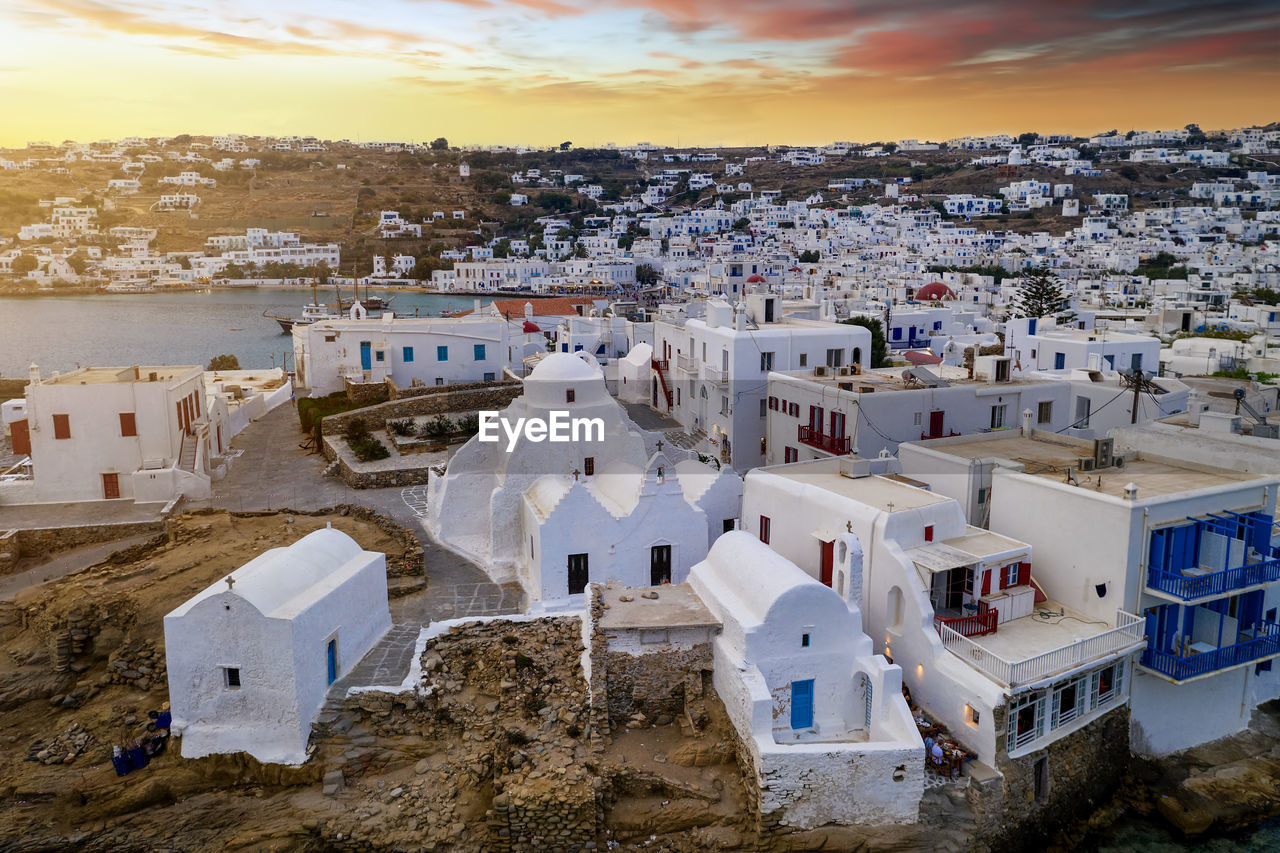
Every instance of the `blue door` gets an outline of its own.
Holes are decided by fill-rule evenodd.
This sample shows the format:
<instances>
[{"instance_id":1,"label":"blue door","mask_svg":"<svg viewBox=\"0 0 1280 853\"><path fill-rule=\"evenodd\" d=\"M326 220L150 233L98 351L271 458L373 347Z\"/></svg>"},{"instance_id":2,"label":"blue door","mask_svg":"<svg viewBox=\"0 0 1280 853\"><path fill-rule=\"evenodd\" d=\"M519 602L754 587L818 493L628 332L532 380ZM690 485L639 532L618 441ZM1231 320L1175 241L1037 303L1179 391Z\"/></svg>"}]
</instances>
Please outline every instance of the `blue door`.
<instances>
[{"instance_id":1,"label":"blue door","mask_svg":"<svg viewBox=\"0 0 1280 853\"><path fill-rule=\"evenodd\" d=\"M813 724L813 699L814 679L791 682L791 729L798 729L810 728Z\"/></svg>"},{"instance_id":2,"label":"blue door","mask_svg":"<svg viewBox=\"0 0 1280 853\"><path fill-rule=\"evenodd\" d=\"M331 684L337 680L338 674L336 643L336 639L332 639L328 642L327 649L327 684Z\"/></svg>"},{"instance_id":3,"label":"blue door","mask_svg":"<svg viewBox=\"0 0 1280 853\"><path fill-rule=\"evenodd\" d=\"M360 344L360 352L361 366L362 370L371 370L372 365L371 342L363 340Z\"/></svg>"}]
</instances>

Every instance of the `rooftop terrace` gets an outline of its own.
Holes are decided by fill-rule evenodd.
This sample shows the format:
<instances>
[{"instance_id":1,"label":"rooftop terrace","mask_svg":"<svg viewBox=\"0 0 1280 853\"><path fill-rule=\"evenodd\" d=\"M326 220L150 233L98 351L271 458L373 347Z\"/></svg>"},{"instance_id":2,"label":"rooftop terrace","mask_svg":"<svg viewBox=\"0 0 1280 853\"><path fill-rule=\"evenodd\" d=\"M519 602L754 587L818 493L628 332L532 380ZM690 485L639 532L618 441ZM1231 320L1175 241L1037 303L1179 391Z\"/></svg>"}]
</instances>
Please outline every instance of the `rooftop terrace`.
<instances>
[{"instance_id":1,"label":"rooftop terrace","mask_svg":"<svg viewBox=\"0 0 1280 853\"><path fill-rule=\"evenodd\" d=\"M110 384L119 382L150 381L167 382L186 377L193 371L201 372L203 368L193 365L187 366L132 366L123 368L119 367L85 367L66 373L41 379L41 385L73 385ZM153 373L157 376L153 381L150 377Z\"/></svg>"},{"instance_id":2,"label":"rooftop terrace","mask_svg":"<svg viewBox=\"0 0 1280 853\"><path fill-rule=\"evenodd\" d=\"M824 489L840 496L893 512L917 508L950 501L952 499L909 485L898 478L876 475L853 478L841 473L842 458L838 457L827 457L819 459L763 469L771 474L790 480Z\"/></svg>"},{"instance_id":3,"label":"rooftop terrace","mask_svg":"<svg viewBox=\"0 0 1280 853\"><path fill-rule=\"evenodd\" d=\"M1259 476L1137 453L1126 457L1124 466L1086 472L1077 470L1075 476L1080 487L1116 497L1124 497L1125 486L1131 483L1137 486L1139 499L1258 480ZM1002 459L1023 464L1023 473L1065 483L1068 468L1075 468L1079 457L1093 454L1081 442L1037 433L1030 438L1010 430L1007 435L994 433L934 440L927 444L930 449L965 459Z\"/></svg>"}]
</instances>

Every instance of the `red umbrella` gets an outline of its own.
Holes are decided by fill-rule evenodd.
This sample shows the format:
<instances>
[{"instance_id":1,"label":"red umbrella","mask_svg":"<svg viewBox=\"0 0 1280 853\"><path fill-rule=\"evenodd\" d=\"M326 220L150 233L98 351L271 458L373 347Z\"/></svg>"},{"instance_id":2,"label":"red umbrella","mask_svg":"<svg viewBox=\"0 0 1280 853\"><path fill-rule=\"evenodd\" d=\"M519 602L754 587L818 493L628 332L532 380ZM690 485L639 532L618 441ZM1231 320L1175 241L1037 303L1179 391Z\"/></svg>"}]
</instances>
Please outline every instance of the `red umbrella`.
<instances>
[{"instance_id":1,"label":"red umbrella","mask_svg":"<svg viewBox=\"0 0 1280 853\"><path fill-rule=\"evenodd\" d=\"M917 365L935 365L943 362L943 358L925 351L915 350L910 350L903 354L904 358L911 363Z\"/></svg>"}]
</instances>

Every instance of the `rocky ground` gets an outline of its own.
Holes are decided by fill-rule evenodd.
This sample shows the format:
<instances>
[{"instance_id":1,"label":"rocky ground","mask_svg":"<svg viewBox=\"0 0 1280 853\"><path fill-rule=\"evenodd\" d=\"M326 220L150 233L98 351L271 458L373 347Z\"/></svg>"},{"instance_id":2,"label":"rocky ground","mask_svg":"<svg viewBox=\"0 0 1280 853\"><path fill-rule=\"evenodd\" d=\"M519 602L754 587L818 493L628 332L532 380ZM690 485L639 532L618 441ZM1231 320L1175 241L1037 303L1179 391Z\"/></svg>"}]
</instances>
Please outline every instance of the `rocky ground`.
<instances>
[{"instance_id":1,"label":"rocky ground","mask_svg":"<svg viewBox=\"0 0 1280 853\"><path fill-rule=\"evenodd\" d=\"M0 849L67 849L67 839L79 832L102 832L140 810L163 825L190 824L194 831L209 832L218 824L216 809L211 822L175 821L164 807L178 800L222 789L228 815L244 809L238 800L247 795L252 806L263 792L240 782L270 783L273 777L293 777L263 767L242 778L237 758L194 764L167 755L145 770L118 780L110 764L111 746L127 744L146 730L148 714L168 698L163 655L162 617L185 599L268 548L287 544L328 523L352 536L366 548L386 552L393 571L412 559L417 542L387 525L342 514L290 516L276 513L239 517L220 512L181 517L173 526L173 542L165 536L120 552L84 572L18 593L14 600L0 605L0 640L6 653L0 660L0 741L9 747L0 754Z\"/></svg>"}]
</instances>

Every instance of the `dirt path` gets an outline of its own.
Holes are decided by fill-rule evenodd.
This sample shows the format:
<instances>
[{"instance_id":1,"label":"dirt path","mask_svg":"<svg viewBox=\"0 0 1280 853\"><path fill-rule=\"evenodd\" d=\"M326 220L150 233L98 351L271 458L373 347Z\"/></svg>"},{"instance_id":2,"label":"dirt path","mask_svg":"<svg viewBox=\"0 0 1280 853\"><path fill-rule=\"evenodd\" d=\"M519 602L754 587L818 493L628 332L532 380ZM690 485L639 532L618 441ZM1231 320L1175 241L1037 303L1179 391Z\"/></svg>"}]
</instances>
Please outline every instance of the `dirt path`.
<instances>
[{"instance_id":1,"label":"dirt path","mask_svg":"<svg viewBox=\"0 0 1280 853\"><path fill-rule=\"evenodd\" d=\"M143 535L105 543L88 546L68 552L60 553L57 557L24 570L0 578L0 601L10 601L23 590L82 571L100 562L115 552L146 541L152 537Z\"/></svg>"}]
</instances>

